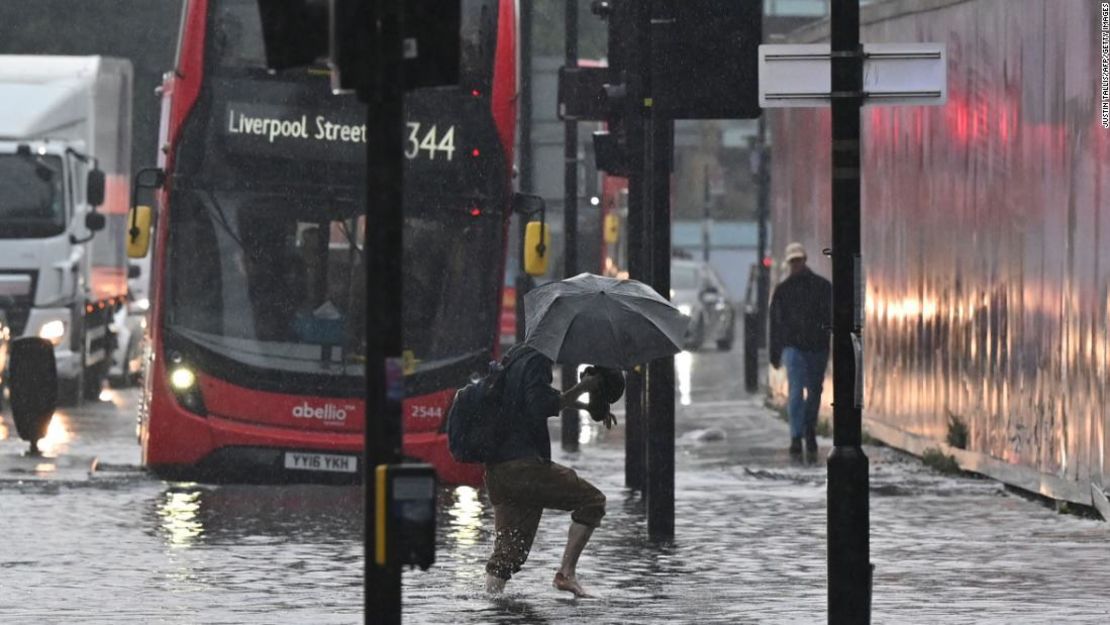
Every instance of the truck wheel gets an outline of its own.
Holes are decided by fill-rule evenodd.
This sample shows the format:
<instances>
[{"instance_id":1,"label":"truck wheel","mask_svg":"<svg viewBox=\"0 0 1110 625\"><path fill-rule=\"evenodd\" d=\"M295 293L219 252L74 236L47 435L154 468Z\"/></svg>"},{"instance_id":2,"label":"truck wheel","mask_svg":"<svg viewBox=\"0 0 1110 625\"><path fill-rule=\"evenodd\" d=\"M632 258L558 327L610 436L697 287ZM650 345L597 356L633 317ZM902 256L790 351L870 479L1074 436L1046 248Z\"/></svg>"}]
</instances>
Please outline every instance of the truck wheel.
<instances>
[{"instance_id":1,"label":"truck wheel","mask_svg":"<svg viewBox=\"0 0 1110 625\"><path fill-rule=\"evenodd\" d=\"M60 406L75 407L80 405L84 396L84 379L85 373L83 368L75 379L59 379L58 384L58 402Z\"/></svg>"}]
</instances>

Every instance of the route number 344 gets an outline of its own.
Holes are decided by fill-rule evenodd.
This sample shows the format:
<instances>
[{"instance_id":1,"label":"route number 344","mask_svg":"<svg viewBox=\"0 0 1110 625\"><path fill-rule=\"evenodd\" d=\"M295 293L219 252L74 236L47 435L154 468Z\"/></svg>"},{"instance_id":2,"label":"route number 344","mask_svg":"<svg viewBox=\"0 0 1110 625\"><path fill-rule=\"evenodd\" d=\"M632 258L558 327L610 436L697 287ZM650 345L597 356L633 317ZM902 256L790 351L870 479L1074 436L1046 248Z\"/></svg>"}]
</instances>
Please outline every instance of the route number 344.
<instances>
[{"instance_id":1,"label":"route number 344","mask_svg":"<svg viewBox=\"0 0 1110 625\"><path fill-rule=\"evenodd\" d=\"M426 153L426 159L435 160L438 152L443 152L447 161L452 161L455 150L455 125L450 126L440 136L437 125L433 125L427 130L422 132L422 124L417 122L407 122L408 136L404 155L408 159L415 159Z\"/></svg>"}]
</instances>

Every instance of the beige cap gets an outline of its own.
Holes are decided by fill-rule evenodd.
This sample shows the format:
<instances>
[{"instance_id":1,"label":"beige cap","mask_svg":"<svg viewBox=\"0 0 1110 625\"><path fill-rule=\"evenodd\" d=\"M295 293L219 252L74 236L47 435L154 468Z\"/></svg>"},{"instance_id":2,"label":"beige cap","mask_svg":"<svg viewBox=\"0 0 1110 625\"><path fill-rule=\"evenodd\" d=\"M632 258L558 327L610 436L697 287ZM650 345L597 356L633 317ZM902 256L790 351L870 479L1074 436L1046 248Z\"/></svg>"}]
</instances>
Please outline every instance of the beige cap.
<instances>
[{"instance_id":1,"label":"beige cap","mask_svg":"<svg viewBox=\"0 0 1110 625\"><path fill-rule=\"evenodd\" d=\"M792 242L785 247L785 258L784 260L788 262L794 259L799 258L805 259L807 256L804 246L799 242Z\"/></svg>"}]
</instances>

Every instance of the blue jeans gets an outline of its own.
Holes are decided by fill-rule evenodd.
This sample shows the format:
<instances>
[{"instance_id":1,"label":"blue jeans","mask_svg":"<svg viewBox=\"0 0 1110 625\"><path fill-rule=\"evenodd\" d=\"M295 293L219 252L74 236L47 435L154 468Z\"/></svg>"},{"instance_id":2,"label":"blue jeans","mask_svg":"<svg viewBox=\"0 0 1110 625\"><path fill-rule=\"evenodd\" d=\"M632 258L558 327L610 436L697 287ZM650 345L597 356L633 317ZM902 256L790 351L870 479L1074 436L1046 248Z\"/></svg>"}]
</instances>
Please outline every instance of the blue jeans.
<instances>
[{"instance_id":1,"label":"blue jeans","mask_svg":"<svg viewBox=\"0 0 1110 625\"><path fill-rule=\"evenodd\" d=\"M794 347L784 347L782 354L782 362L786 368L788 381L788 413L792 438L799 438L815 430L828 358L828 351L813 352L800 350Z\"/></svg>"}]
</instances>

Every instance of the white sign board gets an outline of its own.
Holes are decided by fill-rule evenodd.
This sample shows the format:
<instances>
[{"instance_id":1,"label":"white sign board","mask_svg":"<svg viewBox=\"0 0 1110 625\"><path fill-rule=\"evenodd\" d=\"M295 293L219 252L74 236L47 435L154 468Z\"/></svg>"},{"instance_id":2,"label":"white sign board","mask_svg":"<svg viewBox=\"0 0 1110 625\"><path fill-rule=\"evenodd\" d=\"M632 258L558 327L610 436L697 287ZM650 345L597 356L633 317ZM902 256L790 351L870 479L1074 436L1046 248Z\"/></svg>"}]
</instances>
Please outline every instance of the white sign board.
<instances>
[{"instance_id":1,"label":"white sign board","mask_svg":"<svg viewBox=\"0 0 1110 625\"><path fill-rule=\"evenodd\" d=\"M909 43L905 44L864 44L863 87L865 96L864 105L941 105L947 102L946 47L944 43ZM830 44L766 44L759 47L759 101L762 108L829 106L831 89Z\"/></svg>"}]
</instances>

